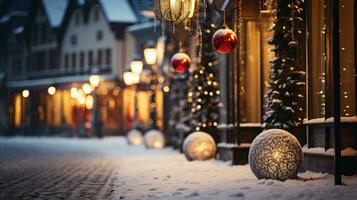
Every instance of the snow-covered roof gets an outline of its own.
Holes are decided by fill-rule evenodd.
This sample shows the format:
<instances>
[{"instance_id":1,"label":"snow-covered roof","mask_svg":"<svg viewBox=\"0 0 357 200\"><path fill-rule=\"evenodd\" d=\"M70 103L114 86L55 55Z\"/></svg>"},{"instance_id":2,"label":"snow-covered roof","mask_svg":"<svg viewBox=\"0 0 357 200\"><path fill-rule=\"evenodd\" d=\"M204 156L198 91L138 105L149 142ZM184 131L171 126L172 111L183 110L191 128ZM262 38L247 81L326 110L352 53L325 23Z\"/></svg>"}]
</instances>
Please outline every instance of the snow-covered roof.
<instances>
[{"instance_id":1,"label":"snow-covered roof","mask_svg":"<svg viewBox=\"0 0 357 200\"><path fill-rule=\"evenodd\" d=\"M0 18L0 23L5 23L9 21L12 17L19 16L27 16L28 12L26 11L13 11L5 15Z\"/></svg>"},{"instance_id":2,"label":"snow-covered roof","mask_svg":"<svg viewBox=\"0 0 357 200\"><path fill-rule=\"evenodd\" d=\"M129 4L127 0L100 0L101 4L105 12L107 17L110 22L132 23L134 23L138 21L138 20L132 8Z\"/></svg>"},{"instance_id":3,"label":"snow-covered roof","mask_svg":"<svg viewBox=\"0 0 357 200\"><path fill-rule=\"evenodd\" d=\"M50 24L53 27L57 27L61 25L65 12L66 9L68 4L68 0L42 0L46 12L49 18Z\"/></svg>"}]
</instances>

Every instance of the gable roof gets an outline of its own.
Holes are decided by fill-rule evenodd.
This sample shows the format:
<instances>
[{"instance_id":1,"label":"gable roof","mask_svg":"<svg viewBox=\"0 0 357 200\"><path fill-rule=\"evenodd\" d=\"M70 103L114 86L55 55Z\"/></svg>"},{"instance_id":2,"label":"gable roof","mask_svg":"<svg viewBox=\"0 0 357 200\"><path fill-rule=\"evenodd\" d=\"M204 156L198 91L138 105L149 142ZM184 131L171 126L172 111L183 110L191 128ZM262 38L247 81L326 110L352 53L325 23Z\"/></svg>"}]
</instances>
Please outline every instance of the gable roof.
<instances>
[{"instance_id":1,"label":"gable roof","mask_svg":"<svg viewBox=\"0 0 357 200\"><path fill-rule=\"evenodd\" d=\"M55 28L61 26L66 9L68 4L68 0L42 0L47 16L48 16L51 27Z\"/></svg>"},{"instance_id":2,"label":"gable roof","mask_svg":"<svg viewBox=\"0 0 357 200\"><path fill-rule=\"evenodd\" d=\"M99 1L106 15L109 22L114 23L136 23L138 20L134 12L134 11L130 5L127 0L101 0Z\"/></svg>"}]
</instances>

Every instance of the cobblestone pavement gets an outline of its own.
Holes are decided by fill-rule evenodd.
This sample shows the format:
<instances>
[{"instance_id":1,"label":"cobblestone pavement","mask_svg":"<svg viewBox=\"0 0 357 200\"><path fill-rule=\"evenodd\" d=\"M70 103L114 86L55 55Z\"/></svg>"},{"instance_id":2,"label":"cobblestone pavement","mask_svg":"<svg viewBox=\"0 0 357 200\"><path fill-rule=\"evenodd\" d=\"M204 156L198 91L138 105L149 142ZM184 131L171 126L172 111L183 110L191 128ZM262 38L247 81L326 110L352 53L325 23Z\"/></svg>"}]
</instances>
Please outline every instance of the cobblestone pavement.
<instances>
[{"instance_id":1,"label":"cobblestone pavement","mask_svg":"<svg viewBox=\"0 0 357 200\"><path fill-rule=\"evenodd\" d=\"M97 142L93 139L83 142L60 139L49 142L42 142L37 140L11 139L0 139L0 200L23 199L113 199L111 195L115 189L113 187L118 175L120 159L110 152L104 151L106 143Z\"/></svg>"}]
</instances>

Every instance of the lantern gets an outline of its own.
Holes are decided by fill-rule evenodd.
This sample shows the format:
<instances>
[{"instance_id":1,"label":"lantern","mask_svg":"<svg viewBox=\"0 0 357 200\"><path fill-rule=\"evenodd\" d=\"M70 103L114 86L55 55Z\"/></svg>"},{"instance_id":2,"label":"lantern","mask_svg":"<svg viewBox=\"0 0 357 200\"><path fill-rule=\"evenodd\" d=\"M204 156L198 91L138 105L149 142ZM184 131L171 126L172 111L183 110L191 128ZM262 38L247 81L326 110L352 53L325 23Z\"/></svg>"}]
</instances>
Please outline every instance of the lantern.
<instances>
[{"instance_id":1,"label":"lantern","mask_svg":"<svg viewBox=\"0 0 357 200\"><path fill-rule=\"evenodd\" d=\"M155 15L163 21L165 21L177 23L181 23L193 17L195 6L195 0L155 0L153 4L154 11Z\"/></svg>"},{"instance_id":2,"label":"lantern","mask_svg":"<svg viewBox=\"0 0 357 200\"><path fill-rule=\"evenodd\" d=\"M146 147L149 148L159 149L164 148L165 144L165 139L163 133L158 130L151 130L147 132L144 137L144 142Z\"/></svg>"},{"instance_id":3,"label":"lantern","mask_svg":"<svg viewBox=\"0 0 357 200\"><path fill-rule=\"evenodd\" d=\"M213 158L215 158L216 152L216 145L214 140L210 134L203 132L193 132L186 138L183 144L183 150L187 160L191 161L194 160L205 160Z\"/></svg>"},{"instance_id":4,"label":"lantern","mask_svg":"<svg viewBox=\"0 0 357 200\"><path fill-rule=\"evenodd\" d=\"M140 131L136 129L134 129L130 130L127 134L127 138L128 144L133 145L137 145L141 144L143 140L142 133Z\"/></svg>"},{"instance_id":5,"label":"lantern","mask_svg":"<svg viewBox=\"0 0 357 200\"><path fill-rule=\"evenodd\" d=\"M250 148L249 153L249 162L251 169L255 175L259 179L274 179L283 181L292 178L296 177L301 165L303 159L303 155L301 147L297 139L287 131L279 129L271 129L262 132L254 139Z\"/></svg>"}]
</instances>

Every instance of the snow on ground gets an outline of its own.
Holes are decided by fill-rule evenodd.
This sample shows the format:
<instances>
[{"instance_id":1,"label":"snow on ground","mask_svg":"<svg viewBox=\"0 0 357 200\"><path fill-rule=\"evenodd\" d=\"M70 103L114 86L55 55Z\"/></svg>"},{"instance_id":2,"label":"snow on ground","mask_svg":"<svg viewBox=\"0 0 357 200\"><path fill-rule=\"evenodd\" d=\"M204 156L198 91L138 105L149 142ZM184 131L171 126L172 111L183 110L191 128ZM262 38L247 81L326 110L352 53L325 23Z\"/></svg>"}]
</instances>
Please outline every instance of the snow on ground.
<instances>
[{"instance_id":1,"label":"snow on ground","mask_svg":"<svg viewBox=\"0 0 357 200\"><path fill-rule=\"evenodd\" d=\"M109 192L106 198L111 199L138 199L142 200L149 199L220 199L251 199L255 200L266 199L357 199L357 176L343 177L344 186L334 186L334 179L332 175L309 172L299 173L299 180L289 180L284 182L269 180L257 180L251 171L248 165L242 166L232 166L228 163L213 160L188 162L183 155L169 148L161 150L148 150L143 146L128 146L124 138L86 139L44 138L0 138L0 163L5 161L9 163L16 162L24 156L29 156L36 162L37 155L50 155L54 157L61 155L82 155L105 158L106 163L112 160L118 164L110 164L116 167L115 172L111 172L108 183L102 188L107 188ZM81 191L86 189L82 186ZM103 170L100 174L107 172Z\"/></svg>"}]
</instances>

